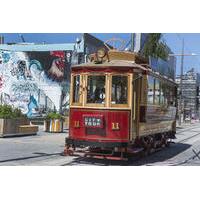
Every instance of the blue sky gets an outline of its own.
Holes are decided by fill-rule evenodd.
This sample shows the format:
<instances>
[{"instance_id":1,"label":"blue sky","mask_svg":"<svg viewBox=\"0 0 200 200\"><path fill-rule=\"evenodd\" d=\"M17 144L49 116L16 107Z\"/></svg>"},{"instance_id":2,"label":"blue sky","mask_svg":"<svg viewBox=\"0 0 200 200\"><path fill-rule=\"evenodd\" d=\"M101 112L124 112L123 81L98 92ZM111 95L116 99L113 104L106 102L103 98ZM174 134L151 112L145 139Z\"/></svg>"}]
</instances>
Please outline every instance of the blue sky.
<instances>
[{"instance_id":1,"label":"blue sky","mask_svg":"<svg viewBox=\"0 0 200 200\"><path fill-rule=\"evenodd\" d=\"M194 67L197 72L200 72L200 38L200 34L194 33L183 33L185 34L179 33L180 34L174 33L163 33L163 39L168 45L175 54L181 53L182 45L182 40L184 37L185 43L185 48L184 50L186 54L197 53L199 56L185 56L184 59L184 73L192 67ZM75 41L77 37L81 37L81 33L37 33L39 34L24 33L23 35L26 41L26 42L43 43L41 42L52 43L64 43L73 42ZM93 33L94 36L104 41L114 37L117 38L121 38L127 42L130 40L130 33ZM0 34L5 36L5 42L22 42L20 37L19 34L15 33L11 33L7 34ZM180 71L180 57L177 57L177 75Z\"/></svg>"},{"instance_id":2,"label":"blue sky","mask_svg":"<svg viewBox=\"0 0 200 200\"><path fill-rule=\"evenodd\" d=\"M185 56L184 59L184 72L185 72L192 68L192 67L195 68L196 72L199 72L200 74L200 33L183 33L185 34L179 33L180 34L173 33L169 33L167 34L163 34L163 38L168 45L175 54L177 54L181 53L182 49L182 41L184 38L184 44L185 42L184 48L184 52L185 54L189 54L194 53L198 55L196 56ZM176 71L178 75L180 72L180 57L181 56L177 57L177 61L176 66L177 70Z\"/></svg>"},{"instance_id":3,"label":"blue sky","mask_svg":"<svg viewBox=\"0 0 200 200\"><path fill-rule=\"evenodd\" d=\"M77 37L81 37L81 33L22 33L23 36L26 42L43 43L41 42L52 43L60 43L71 42L75 42L75 41ZM104 41L114 37L116 38L120 38L126 41L129 41L130 39L130 33L92 33L92 35ZM14 33L2 33L0 35L4 35L5 39L5 43L10 42L22 42L22 39L20 38L20 34Z\"/></svg>"}]
</instances>

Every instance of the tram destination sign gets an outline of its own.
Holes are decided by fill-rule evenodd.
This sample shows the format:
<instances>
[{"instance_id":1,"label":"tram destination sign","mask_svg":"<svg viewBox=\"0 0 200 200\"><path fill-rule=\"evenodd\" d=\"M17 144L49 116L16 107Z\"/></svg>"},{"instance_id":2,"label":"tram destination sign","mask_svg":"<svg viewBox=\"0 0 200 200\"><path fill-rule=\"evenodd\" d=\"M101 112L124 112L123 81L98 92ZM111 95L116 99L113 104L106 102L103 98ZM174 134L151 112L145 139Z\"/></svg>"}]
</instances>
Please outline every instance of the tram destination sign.
<instances>
[{"instance_id":1,"label":"tram destination sign","mask_svg":"<svg viewBox=\"0 0 200 200\"><path fill-rule=\"evenodd\" d=\"M84 121L84 126L90 128L103 128L103 115L94 115L90 114L92 115L83 115Z\"/></svg>"}]
</instances>

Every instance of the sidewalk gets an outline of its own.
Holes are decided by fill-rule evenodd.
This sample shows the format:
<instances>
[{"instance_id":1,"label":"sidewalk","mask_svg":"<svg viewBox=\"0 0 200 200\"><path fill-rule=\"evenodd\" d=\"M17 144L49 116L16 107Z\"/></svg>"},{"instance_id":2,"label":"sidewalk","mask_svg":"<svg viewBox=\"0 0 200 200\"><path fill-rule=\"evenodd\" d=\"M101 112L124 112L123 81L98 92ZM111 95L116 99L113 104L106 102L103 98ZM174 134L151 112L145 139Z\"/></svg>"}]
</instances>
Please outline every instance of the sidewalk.
<instances>
[{"instance_id":1,"label":"sidewalk","mask_svg":"<svg viewBox=\"0 0 200 200\"><path fill-rule=\"evenodd\" d=\"M185 128L193 126L200 125L200 122L198 121L194 122L196 121L191 122L187 122L187 123L182 122L180 126L177 120L176 124L176 128L179 128L177 129L181 128L180 129Z\"/></svg>"}]
</instances>

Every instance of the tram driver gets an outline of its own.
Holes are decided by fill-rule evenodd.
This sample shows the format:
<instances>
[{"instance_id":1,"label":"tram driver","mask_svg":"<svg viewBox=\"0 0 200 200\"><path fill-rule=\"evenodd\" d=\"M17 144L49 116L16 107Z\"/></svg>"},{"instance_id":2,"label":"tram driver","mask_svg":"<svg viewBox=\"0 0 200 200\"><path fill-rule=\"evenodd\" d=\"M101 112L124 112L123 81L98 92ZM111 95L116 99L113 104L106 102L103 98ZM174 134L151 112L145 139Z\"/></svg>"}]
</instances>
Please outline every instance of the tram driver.
<instances>
[{"instance_id":1,"label":"tram driver","mask_svg":"<svg viewBox=\"0 0 200 200\"><path fill-rule=\"evenodd\" d=\"M87 83L88 81L87 92L87 103L95 103L104 104L105 102L105 76L88 76L88 80Z\"/></svg>"},{"instance_id":2,"label":"tram driver","mask_svg":"<svg viewBox=\"0 0 200 200\"><path fill-rule=\"evenodd\" d=\"M95 103L104 103L105 97L105 88L103 88L97 87L95 90L94 94L94 98L93 98Z\"/></svg>"}]
</instances>

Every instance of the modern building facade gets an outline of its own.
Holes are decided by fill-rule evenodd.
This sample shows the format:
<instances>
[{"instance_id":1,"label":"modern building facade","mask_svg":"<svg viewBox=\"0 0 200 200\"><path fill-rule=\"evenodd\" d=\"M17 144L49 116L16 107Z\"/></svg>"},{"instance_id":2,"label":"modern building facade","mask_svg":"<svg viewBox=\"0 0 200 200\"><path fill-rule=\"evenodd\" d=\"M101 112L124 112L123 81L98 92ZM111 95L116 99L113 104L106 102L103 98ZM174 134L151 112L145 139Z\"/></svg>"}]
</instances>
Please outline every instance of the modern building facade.
<instances>
[{"instance_id":1,"label":"modern building facade","mask_svg":"<svg viewBox=\"0 0 200 200\"><path fill-rule=\"evenodd\" d=\"M133 45L134 43L133 47L133 51L136 52L142 52L146 41L148 38L148 33L133 33Z\"/></svg>"},{"instance_id":2,"label":"modern building facade","mask_svg":"<svg viewBox=\"0 0 200 200\"><path fill-rule=\"evenodd\" d=\"M149 59L149 63L153 70L160 73L160 74L168 77L172 79L173 80L175 80L176 66L176 59L174 56L170 56L167 60L164 60L160 58L155 58L150 56ZM134 33L133 36L133 51L142 54L143 52L143 51L145 44L148 39L149 33ZM166 49L170 54L174 54L168 46L165 47L168 49Z\"/></svg>"},{"instance_id":3,"label":"modern building facade","mask_svg":"<svg viewBox=\"0 0 200 200\"><path fill-rule=\"evenodd\" d=\"M200 78L200 74L195 72L194 68L191 69L182 76L182 108L183 120L188 119L195 119L200 117L199 112L199 105L200 107L199 100L199 94ZM180 86L180 76L177 76L176 79L178 86ZM178 97L179 99L180 91L180 87L178 87Z\"/></svg>"}]
</instances>

